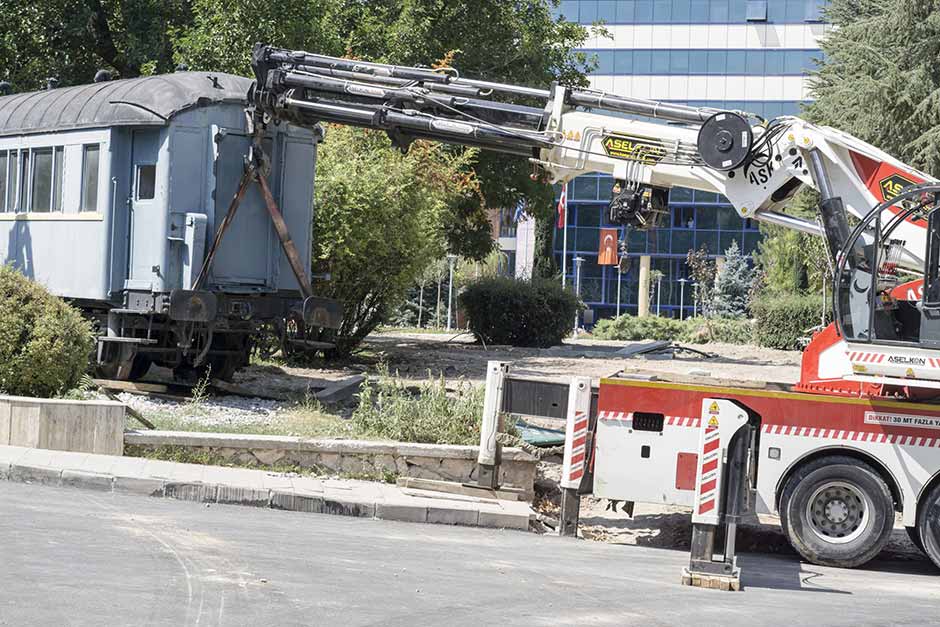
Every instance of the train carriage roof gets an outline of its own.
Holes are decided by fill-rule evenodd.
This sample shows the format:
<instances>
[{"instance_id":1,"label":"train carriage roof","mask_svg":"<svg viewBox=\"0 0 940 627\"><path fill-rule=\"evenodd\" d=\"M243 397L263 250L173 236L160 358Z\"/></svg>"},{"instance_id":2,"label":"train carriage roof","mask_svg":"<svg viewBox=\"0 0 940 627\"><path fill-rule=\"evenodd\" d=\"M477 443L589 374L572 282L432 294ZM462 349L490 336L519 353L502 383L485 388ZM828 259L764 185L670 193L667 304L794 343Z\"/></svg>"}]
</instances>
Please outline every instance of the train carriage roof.
<instances>
[{"instance_id":1,"label":"train carriage roof","mask_svg":"<svg viewBox=\"0 0 940 627\"><path fill-rule=\"evenodd\" d=\"M169 74L111 81L18 94L0 97L0 136L30 134L62 130L119 126L166 125L173 116L185 110L222 102L245 103L252 79L222 73L200 72L178 72Z\"/></svg>"}]
</instances>

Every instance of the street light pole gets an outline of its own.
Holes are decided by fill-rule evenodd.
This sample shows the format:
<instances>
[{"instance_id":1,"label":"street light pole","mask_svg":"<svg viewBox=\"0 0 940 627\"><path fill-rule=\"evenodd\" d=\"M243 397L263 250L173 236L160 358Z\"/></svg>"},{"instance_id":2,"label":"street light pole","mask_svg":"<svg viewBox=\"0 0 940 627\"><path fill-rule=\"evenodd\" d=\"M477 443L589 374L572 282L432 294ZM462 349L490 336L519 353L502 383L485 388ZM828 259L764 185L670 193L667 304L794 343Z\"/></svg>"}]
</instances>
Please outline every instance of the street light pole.
<instances>
[{"instance_id":1,"label":"street light pole","mask_svg":"<svg viewBox=\"0 0 940 627\"><path fill-rule=\"evenodd\" d=\"M689 280L685 278L681 278L677 280L680 284L680 320L684 319L684 291L685 285Z\"/></svg>"},{"instance_id":2,"label":"street light pole","mask_svg":"<svg viewBox=\"0 0 940 627\"><path fill-rule=\"evenodd\" d=\"M447 323L446 328L449 332L452 328L451 323L452 317L453 285L454 264L458 256L451 254L447 255L447 256L449 267L448 303L447 316Z\"/></svg>"},{"instance_id":3,"label":"street light pole","mask_svg":"<svg viewBox=\"0 0 940 627\"><path fill-rule=\"evenodd\" d=\"M574 279L575 287L575 294L580 302L581 290L581 276L582 266L584 259L578 256L573 259L575 269L574 267L575 273ZM574 334L576 337L579 327L579 314L576 310L574 322Z\"/></svg>"},{"instance_id":4,"label":"street light pole","mask_svg":"<svg viewBox=\"0 0 940 627\"><path fill-rule=\"evenodd\" d=\"M616 301L616 316L620 318L621 312L621 280L622 276L621 265L622 264L618 263L617 270L617 278Z\"/></svg>"},{"instance_id":5,"label":"street light pole","mask_svg":"<svg viewBox=\"0 0 940 627\"><path fill-rule=\"evenodd\" d=\"M656 307L656 311L658 317L661 311L661 288L662 276L657 276L657 290Z\"/></svg>"}]
</instances>

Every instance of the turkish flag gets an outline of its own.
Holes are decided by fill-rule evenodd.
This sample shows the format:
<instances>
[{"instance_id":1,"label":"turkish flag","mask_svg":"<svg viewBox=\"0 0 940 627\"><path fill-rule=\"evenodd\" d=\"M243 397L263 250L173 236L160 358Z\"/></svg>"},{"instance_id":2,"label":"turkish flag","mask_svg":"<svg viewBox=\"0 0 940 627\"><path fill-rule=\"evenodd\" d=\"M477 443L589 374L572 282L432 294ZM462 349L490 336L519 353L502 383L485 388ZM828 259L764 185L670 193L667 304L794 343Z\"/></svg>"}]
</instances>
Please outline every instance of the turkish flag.
<instances>
[{"instance_id":1,"label":"turkish flag","mask_svg":"<svg viewBox=\"0 0 940 627\"><path fill-rule=\"evenodd\" d=\"M617 229L600 229L600 237L598 257L598 265L618 265L618 233Z\"/></svg>"}]
</instances>

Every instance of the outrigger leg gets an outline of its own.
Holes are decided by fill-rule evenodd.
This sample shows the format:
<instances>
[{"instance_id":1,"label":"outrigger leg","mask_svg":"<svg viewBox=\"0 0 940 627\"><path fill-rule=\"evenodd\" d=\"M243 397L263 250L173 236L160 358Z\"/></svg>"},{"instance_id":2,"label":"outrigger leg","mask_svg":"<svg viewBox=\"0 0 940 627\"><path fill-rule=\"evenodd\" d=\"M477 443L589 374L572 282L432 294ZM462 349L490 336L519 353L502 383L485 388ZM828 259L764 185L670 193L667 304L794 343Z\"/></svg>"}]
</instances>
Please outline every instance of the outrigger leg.
<instances>
[{"instance_id":1,"label":"outrigger leg","mask_svg":"<svg viewBox=\"0 0 940 627\"><path fill-rule=\"evenodd\" d=\"M686 585L736 591L741 589L740 570L737 566L735 543L737 526L746 507L748 480L748 458L752 449L753 431L748 411L733 401L707 398L703 402L695 501L692 520L693 524L689 567L683 570L682 583ZM725 540L721 558L715 558L715 543L719 525L724 525Z\"/></svg>"}]
</instances>

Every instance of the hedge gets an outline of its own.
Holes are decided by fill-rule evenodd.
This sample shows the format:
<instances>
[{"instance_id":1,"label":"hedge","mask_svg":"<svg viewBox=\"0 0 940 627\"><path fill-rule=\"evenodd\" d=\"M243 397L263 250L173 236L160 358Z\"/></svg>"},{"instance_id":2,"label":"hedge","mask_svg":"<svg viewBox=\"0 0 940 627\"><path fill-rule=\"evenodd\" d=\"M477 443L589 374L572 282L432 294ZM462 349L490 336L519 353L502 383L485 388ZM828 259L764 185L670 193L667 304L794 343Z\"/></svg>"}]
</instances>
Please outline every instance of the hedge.
<instances>
[{"instance_id":1,"label":"hedge","mask_svg":"<svg viewBox=\"0 0 940 627\"><path fill-rule=\"evenodd\" d=\"M59 395L73 388L87 369L94 342L90 324L79 312L38 284L31 281L10 266L0 266L0 392L17 396L50 397Z\"/></svg>"},{"instance_id":2,"label":"hedge","mask_svg":"<svg viewBox=\"0 0 940 627\"><path fill-rule=\"evenodd\" d=\"M458 297L459 304L466 313L470 330L486 343L501 344L528 347L549 347L560 343L572 330L575 315L582 306L573 292L561 287L557 281L537 278L530 281L503 277L484 279L469 285Z\"/></svg>"},{"instance_id":3,"label":"hedge","mask_svg":"<svg viewBox=\"0 0 940 627\"><path fill-rule=\"evenodd\" d=\"M814 295L805 296L799 295L783 295L759 299L751 304L751 311L755 318L755 338L758 345L785 350L794 350L802 348L802 341L810 335L808 330L820 324L821 305L820 298Z\"/></svg>"}]
</instances>

